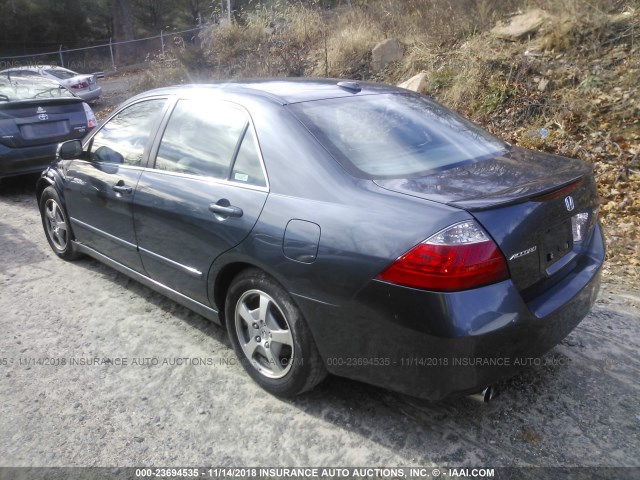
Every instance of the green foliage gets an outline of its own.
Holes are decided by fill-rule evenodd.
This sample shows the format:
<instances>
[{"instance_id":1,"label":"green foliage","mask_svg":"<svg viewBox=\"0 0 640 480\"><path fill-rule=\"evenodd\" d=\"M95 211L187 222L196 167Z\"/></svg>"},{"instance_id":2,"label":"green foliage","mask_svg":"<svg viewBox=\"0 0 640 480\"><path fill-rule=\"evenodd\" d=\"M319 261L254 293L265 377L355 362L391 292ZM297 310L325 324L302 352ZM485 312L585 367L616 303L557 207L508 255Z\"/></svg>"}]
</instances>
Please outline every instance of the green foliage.
<instances>
[{"instance_id":1,"label":"green foliage","mask_svg":"<svg viewBox=\"0 0 640 480\"><path fill-rule=\"evenodd\" d=\"M83 47L98 43L106 43L113 35L113 18L110 0L94 0L90 3L85 0L52 0L48 1L30 0L0 0L0 55L12 55L57 50L61 45L65 48ZM200 21L209 21L219 4L201 0L123 0L128 4L131 15L127 20L131 22L135 38L158 34L162 30L166 31L187 29L192 27Z\"/></svg>"},{"instance_id":2,"label":"green foliage","mask_svg":"<svg viewBox=\"0 0 640 480\"><path fill-rule=\"evenodd\" d=\"M517 88L507 81L498 82L494 81L488 85L482 98L482 104L483 108L486 113L492 113L508 100L517 94Z\"/></svg>"},{"instance_id":3,"label":"green foliage","mask_svg":"<svg viewBox=\"0 0 640 480\"><path fill-rule=\"evenodd\" d=\"M584 92L590 92L599 89L602 85L602 81L597 75L590 74L585 77L579 84L579 89Z\"/></svg>"},{"instance_id":4,"label":"green foliage","mask_svg":"<svg viewBox=\"0 0 640 480\"><path fill-rule=\"evenodd\" d=\"M56 50L60 44L78 46L94 40L102 34L99 16L95 15L92 22L86 12L86 2L79 0L60 0L56 2L39 2L35 0L5 0L0 2L0 40L1 50L3 54L21 53L27 50ZM97 1L95 5L99 6L101 2Z\"/></svg>"},{"instance_id":5,"label":"green foliage","mask_svg":"<svg viewBox=\"0 0 640 480\"><path fill-rule=\"evenodd\" d=\"M431 73L428 78L427 84L427 88L428 92L432 93L436 93L440 90L448 88L452 86L456 80L457 74L453 68L445 66Z\"/></svg>"}]
</instances>

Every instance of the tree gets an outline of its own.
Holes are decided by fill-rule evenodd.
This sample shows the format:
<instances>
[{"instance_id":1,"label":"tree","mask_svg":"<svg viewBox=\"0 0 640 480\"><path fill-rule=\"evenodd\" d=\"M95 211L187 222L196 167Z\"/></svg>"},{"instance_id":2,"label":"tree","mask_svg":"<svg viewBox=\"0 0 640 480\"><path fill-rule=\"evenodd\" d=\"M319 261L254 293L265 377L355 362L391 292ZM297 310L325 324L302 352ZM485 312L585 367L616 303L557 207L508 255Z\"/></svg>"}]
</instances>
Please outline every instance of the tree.
<instances>
[{"instance_id":1,"label":"tree","mask_svg":"<svg viewBox=\"0 0 640 480\"><path fill-rule=\"evenodd\" d=\"M110 5L112 20L114 40L120 42L134 39L133 28L130 10L129 0L111 0ZM115 51L116 63L121 62L128 54L129 50L126 45L117 45Z\"/></svg>"}]
</instances>

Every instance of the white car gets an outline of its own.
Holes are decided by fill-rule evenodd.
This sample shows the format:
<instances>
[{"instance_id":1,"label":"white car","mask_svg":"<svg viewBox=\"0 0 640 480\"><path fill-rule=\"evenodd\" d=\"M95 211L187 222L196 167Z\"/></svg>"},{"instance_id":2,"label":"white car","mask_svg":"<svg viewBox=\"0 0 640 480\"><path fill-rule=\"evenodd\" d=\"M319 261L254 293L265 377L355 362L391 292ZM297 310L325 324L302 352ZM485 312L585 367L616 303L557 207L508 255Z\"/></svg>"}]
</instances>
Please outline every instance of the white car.
<instances>
[{"instance_id":1,"label":"white car","mask_svg":"<svg viewBox=\"0 0 640 480\"><path fill-rule=\"evenodd\" d=\"M4 76L8 75L13 76L34 76L38 75L56 81L87 102L95 100L101 95L102 91L101 87L97 83L97 78L103 78L102 73L84 74L74 72L65 68L53 65L41 65L37 66L30 66L16 67L0 71L0 75Z\"/></svg>"}]
</instances>

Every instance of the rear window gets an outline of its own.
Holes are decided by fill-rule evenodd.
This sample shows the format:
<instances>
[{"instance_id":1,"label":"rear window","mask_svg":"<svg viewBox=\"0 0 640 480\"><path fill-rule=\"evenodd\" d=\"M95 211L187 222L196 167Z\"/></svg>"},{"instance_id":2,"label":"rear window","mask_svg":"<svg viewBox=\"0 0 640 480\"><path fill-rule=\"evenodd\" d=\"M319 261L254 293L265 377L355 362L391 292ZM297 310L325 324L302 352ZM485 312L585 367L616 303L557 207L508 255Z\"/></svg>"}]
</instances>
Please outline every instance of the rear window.
<instances>
[{"instance_id":1,"label":"rear window","mask_svg":"<svg viewBox=\"0 0 640 480\"><path fill-rule=\"evenodd\" d=\"M437 169L449 167L463 162L479 160L495 156L505 150L505 144L480 128L429 99L411 94L385 94L332 99L299 103L290 106L303 123L347 170L358 176L368 178L389 178L415 176Z\"/></svg>"},{"instance_id":2,"label":"rear window","mask_svg":"<svg viewBox=\"0 0 640 480\"><path fill-rule=\"evenodd\" d=\"M39 81L38 79L24 78L15 78L8 79L4 77L0 79L0 102L27 100L40 100L52 98L74 98L74 95L65 88L51 81Z\"/></svg>"},{"instance_id":3,"label":"rear window","mask_svg":"<svg viewBox=\"0 0 640 480\"><path fill-rule=\"evenodd\" d=\"M70 71L58 69L47 69L46 72L47 73L56 77L60 79L67 79L72 78L79 75L75 73Z\"/></svg>"}]
</instances>

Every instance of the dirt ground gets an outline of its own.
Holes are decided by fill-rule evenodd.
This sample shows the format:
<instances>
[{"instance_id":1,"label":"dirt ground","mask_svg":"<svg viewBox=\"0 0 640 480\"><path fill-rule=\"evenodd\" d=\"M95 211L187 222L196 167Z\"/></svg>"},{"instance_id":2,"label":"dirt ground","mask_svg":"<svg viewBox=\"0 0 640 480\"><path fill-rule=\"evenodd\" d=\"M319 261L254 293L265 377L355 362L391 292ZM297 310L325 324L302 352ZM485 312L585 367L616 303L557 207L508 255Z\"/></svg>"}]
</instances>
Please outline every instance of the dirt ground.
<instances>
[{"instance_id":1,"label":"dirt ground","mask_svg":"<svg viewBox=\"0 0 640 480\"><path fill-rule=\"evenodd\" d=\"M546 365L535 366L501 385L501 396L487 405L465 397L434 404L344 379L330 378L313 392L292 401L269 396L253 383L237 363L224 331L177 304L90 258L71 263L59 260L46 244L32 188L37 177L32 176L2 181L0 191L0 466L224 466L526 466L640 466L640 292L614 283L605 283L594 310L565 341L546 356Z\"/></svg>"}]
</instances>

